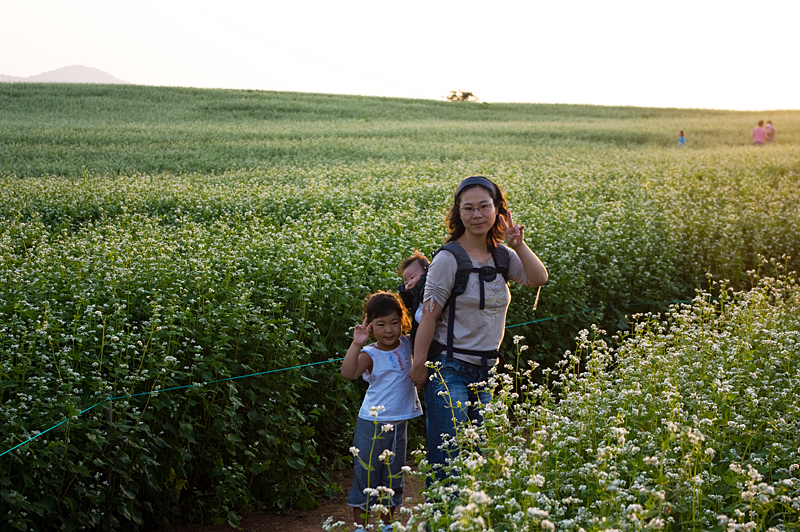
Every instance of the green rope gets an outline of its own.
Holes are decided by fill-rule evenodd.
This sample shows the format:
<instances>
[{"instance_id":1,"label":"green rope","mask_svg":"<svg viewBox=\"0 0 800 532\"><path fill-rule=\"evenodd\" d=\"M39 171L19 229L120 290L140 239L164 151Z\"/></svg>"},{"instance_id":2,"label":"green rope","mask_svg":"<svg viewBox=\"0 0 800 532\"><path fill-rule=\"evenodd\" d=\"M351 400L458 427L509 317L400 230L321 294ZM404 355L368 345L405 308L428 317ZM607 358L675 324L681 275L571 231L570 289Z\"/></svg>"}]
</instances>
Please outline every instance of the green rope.
<instances>
[{"instance_id":1,"label":"green rope","mask_svg":"<svg viewBox=\"0 0 800 532\"><path fill-rule=\"evenodd\" d=\"M189 388L204 386L210 384L252 377L296 369L343 360L343 358L325 360L324 361L304 364L300 365L244 375L196 383L134 394L114 397L109 397L79 412L75 418L105 402L155 394ZM505 329L513 328L556 319L573 315L601 310L604 308L613 307L613 305L609 304L604 307L600 307L578 311L566 314L539 319L517 324L506 326ZM0 457L26 444L65 423L70 419L68 417L62 421L42 432L15 446L1 453ZM655 305L660 304L653 302L643 302L623 305L628 307L646 305ZM691 302L691 300L678 300L666 302L666 304L674 304Z\"/></svg>"},{"instance_id":2,"label":"green rope","mask_svg":"<svg viewBox=\"0 0 800 532\"><path fill-rule=\"evenodd\" d=\"M109 397L83 410L73 417L77 417L103 403L118 400L146 395L152 395L164 392L203 386L210 384L238 379L262 375L306 367L315 365L343 360L343 358L331 359L324 361L305 364L291 367L283 368L234 377L232 377L174 387L128 395L113 397ZM1 453L0 457L26 444L65 423L69 420L69 416L67 418L44 431L13 447Z\"/></svg>"}]
</instances>

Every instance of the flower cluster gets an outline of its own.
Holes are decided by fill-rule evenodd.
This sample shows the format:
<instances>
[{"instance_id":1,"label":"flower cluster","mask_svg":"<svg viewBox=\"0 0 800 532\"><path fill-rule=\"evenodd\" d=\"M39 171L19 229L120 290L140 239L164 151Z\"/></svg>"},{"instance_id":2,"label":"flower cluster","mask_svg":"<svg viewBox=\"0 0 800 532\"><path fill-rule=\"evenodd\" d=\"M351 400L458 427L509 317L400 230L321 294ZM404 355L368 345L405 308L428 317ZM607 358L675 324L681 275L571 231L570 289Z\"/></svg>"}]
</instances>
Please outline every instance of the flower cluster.
<instances>
[{"instance_id":1,"label":"flower cluster","mask_svg":"<svg viewBox=\"0 0 800 532\"><path fill-rule=\"evenodd\" d=\"M800 420L795 399L800 393L800 287L792 277L754 279L754 289L737 293L718 285L718 299L700 292L692 304L674 306L663 321L655 316L641 316L632 333L618 339L618 347L610 348L597 328L578 336L578 347L542 385L532 382L530 369L515 379L503 374L494 378L495 393L492 403L483 406L484 423L463 425L451 445L461 452L448 466L449 480L433 484L426 494L429 501L414 508L412 523L425 523L429 530L615 530L626 531L675 529L688 521L709 530L722 525L727 530L789 530L783 526L800 521L800 485L796 425ZM471 499L477 493L488 503L480 505Z\"/></svg>"}]
</instances>

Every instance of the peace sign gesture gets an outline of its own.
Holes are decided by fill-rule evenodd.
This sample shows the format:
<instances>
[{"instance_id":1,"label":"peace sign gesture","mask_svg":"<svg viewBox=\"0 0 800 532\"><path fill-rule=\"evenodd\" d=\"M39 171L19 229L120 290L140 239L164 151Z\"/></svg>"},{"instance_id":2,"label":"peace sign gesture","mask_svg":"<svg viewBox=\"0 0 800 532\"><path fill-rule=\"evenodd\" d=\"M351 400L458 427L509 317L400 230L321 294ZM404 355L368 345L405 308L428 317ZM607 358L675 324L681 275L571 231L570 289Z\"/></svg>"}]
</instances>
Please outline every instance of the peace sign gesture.
<instances>
[{"instance_id":1,"label":"peace sign gesture","mask_svg":"<svg viewBox=\"0 0 800 532\"><path fill-rule=\"evenodd\" d=\"M499 226L504 233L504 237L508 245L512 248L516 248L524 243L524 225L514 225L512 217L512 212L508 209L505 216L502 214L498 214L499 220Z\"/></svg>"},{"instance_id":2,"label":"peace sign gesture","mask_svg":"<svg viewBox=\"0 0 800 532\"><path fill-rule=\"evenodd\" d=\"M361 345L366 344L369 340L372 323L368 324L366 316L365 317L362 324L354 326L353 341Z\"/></svg>"}]
</instances>

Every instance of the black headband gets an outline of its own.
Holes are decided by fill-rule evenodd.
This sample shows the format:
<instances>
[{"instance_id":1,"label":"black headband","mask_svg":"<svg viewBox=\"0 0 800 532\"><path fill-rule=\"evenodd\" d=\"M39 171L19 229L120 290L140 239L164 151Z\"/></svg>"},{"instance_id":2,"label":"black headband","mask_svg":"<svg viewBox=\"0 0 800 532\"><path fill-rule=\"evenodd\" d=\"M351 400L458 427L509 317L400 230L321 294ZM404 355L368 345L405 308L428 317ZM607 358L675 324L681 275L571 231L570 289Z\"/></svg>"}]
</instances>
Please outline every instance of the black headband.
<instances>
[{"instance_id":1,"label":"black headband","mask_svg":"<svg viewBox=\"0 0 800 532\"><path fill-rule=\"evenodd\" d=\"M487 189L491 193L493 200L497 195L497 190L495 185L488 179L482 176L471 176L462 181L457 188L455 195L456 200L461 192L467 187L475 185L480 185Z\"/></svg>"}]
</instances>

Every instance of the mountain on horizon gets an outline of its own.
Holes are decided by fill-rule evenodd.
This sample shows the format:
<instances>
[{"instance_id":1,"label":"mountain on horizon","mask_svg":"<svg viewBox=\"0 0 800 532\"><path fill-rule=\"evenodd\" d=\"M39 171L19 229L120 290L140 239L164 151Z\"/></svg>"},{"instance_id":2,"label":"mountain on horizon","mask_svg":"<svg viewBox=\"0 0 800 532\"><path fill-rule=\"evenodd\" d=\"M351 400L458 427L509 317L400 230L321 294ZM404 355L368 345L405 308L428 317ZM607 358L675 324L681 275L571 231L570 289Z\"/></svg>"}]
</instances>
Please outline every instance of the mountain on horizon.
<instances>
[{"instance_id":1,"label":"mountain on horizon","mask_svg":"<svg viewBox=\"0 0 800 532\"><path fill-rule=\"evenodd\" d=\"M27 77L17 77L0 74L0 82L28 82L61 83L81 83L104 84L130 84L130 82L120 80L105 72L96 68L88 67L80 65L73 65Z\"/></svg>"}]
</instances>

